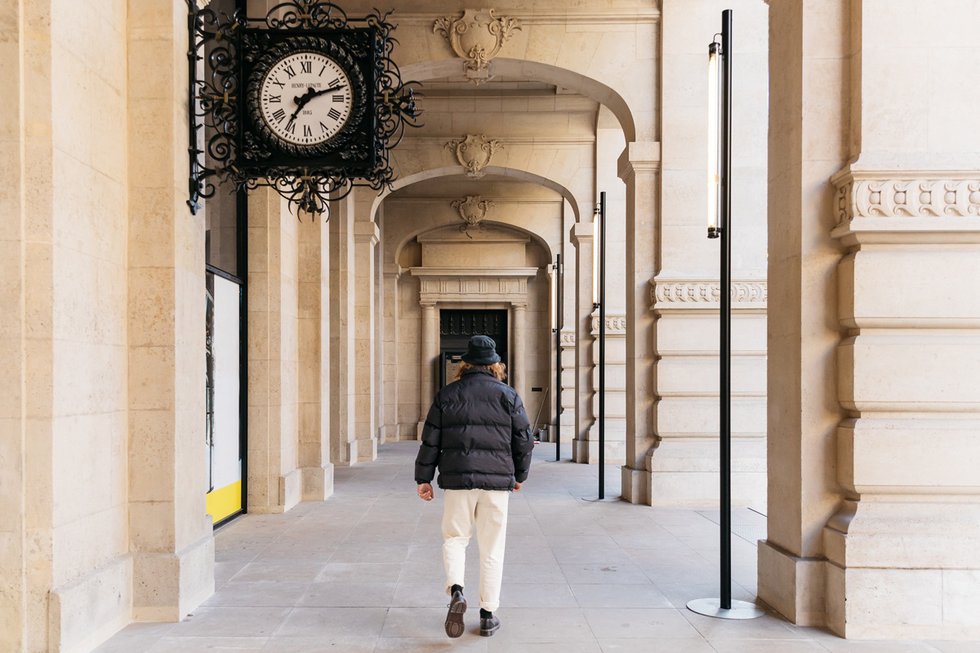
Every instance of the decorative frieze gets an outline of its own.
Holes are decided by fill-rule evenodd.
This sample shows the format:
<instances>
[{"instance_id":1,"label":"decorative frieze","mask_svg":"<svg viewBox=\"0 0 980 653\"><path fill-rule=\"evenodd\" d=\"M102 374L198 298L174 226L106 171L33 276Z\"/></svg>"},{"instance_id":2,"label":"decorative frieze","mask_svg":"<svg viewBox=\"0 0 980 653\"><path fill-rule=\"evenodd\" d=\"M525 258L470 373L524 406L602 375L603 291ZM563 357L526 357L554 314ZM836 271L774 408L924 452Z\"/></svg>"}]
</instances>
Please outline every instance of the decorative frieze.
<instances>
[{"instance_id":1,"label":"decorative frieze","mask_svg":"<svg viewBox=\"0 0 980 653\"><path fill-rule=\"evenodd\" d=\"M469 134L461 138L448 141L444 146L453 151L459 164L466 170L466 175L472 178L480 178L484 176L484 170L490 163L494 155L498 150L503 148L499 140L489 139L485 134Z\"/></svg>"},{"instance_id":2,"label":"decorative frieze","mask_svg":"<svg viewBox=\"0 0 980 653\"><path fill-rule=\"evenodd\" d=\"M499 53L504 43L513 36L514 32L522 30L517 18L494 16L494 9L465 9L460 17L439 17L434 21L433 32L442 34L448 41L455 54L464 60L464 73L471 82L478 85L493 78L490 66L491 60Z\"/></svg>"},{"instance_id":3,"label":"decorative frieze","mask_svg":"<svg viewBox=\"0 0 980 653\"><path fill-rule=\"evenodd\" d=\"M916 178L865 178L856 176L854 172L847 170L835 176L832 180L837 187L837 215L839 224L844 224L856 218L867 217L951 217L980 216L980 179L975 176L960 178L951 177L939 178L924 177Z\"/></svg>"},{"instance_id":4,"label":"decorative frieze","mask_svg":"<svg viewBox=\"0 0 980 653\"><path fill-rule=\"evenodd\" d=\"M626 336L626 331L627 321L625 315L607 315L605 318L605 336ZM599 330L599 315L593 315L591 323L591 333L598 336Z\"/></svg>"},{"instance_id":5,"label":"decorative frieze","mask_svg":"<svg viewBox=\"0 0 980 653\"><path fill-rule=\"evenodd\" d=\"M651 284L651 297L652 307L655 311L686 310L719 310L721 294L719 281L703 280L656 279ZM731 285L731 303L733 310L765 309L767 304L767 283L763 281L733 281Z\"/></svg>"},{"instance_id":6,"label":"decorative frieze","mask_svg":"<svg viewBox=\"0 0 980 653\"><path fill-rule=\"evenodd\" d=\"M538 268L485 269L465 268L434 268L416 267L410 269L412 275L420 278L420 303L444 302L467 303L492 301L527 305L528 280L538 274Z\"/></svg>"}]
</instances>

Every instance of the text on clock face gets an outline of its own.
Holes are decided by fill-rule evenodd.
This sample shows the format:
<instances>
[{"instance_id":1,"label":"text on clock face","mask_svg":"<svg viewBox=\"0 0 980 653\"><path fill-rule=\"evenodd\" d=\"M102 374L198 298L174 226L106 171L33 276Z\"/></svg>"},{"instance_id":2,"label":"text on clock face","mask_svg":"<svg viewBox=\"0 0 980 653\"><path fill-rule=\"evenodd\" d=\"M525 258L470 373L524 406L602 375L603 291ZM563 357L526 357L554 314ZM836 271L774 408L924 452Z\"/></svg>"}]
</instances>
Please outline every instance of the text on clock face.
<instances>
[{"instance_id":1,"label":"text on clock face","mask_svg":"<svg viewBox=\"0 0 980 653\"><path fill-rule=\"evenodd\" d=\"M288 142L300 145L324 143L338 133L346 123L352 108L352 95L351 84L345 72L335 61L320 53L309 51L302 51L282 57L270 67L263 80L260 89L260 101L262 118L273 134Z\"/></svg>"}]
</instances>

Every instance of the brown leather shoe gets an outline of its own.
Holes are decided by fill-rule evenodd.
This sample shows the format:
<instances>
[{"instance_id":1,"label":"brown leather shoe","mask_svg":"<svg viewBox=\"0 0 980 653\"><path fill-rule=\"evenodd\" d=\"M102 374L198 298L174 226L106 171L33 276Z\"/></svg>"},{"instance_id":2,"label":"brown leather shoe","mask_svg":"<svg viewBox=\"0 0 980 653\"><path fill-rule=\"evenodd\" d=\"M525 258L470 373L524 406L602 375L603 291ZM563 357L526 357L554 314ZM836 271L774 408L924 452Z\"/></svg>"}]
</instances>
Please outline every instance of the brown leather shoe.
<instances>
[{"instance_id":1,"label":"brown leather shoe","mask_svg":"<svg viewBox=\"0 0 980 653\"><path fill-rule=\"evenodd\" d=\"M458 638L463 634L464 630L463 616L467 607L466 601L461 591L455 591L452 595L445 623L445 630L447 635L451 638Z\"/></svg>"}]
</instances>

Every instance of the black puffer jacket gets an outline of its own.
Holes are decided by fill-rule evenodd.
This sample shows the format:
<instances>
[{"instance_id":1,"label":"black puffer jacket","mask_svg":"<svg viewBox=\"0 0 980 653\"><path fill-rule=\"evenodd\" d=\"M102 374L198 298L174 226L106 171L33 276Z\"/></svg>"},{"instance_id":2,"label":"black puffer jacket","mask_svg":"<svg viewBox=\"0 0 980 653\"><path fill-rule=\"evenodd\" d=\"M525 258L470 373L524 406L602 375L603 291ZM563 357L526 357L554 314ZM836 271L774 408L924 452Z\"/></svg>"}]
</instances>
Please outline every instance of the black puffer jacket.
<instances>
[{"instance_id":1,"label":"black puffer jacket","mask_svg":"<svg viewBox=\"0 0 980 653\"><path fill-rule=\"evenodd\" d=\"M522 482L527 478L534 444L523 402L515 390L497 379L488 371L477 368L465 370L460 380L444 387L437 395L428 413L422 435L422 443L416 460L415 475L417 484L432 482L437 466L439 470L438 486L444 489L512 490L515 482Z\"/></svg>"}]
</instances>

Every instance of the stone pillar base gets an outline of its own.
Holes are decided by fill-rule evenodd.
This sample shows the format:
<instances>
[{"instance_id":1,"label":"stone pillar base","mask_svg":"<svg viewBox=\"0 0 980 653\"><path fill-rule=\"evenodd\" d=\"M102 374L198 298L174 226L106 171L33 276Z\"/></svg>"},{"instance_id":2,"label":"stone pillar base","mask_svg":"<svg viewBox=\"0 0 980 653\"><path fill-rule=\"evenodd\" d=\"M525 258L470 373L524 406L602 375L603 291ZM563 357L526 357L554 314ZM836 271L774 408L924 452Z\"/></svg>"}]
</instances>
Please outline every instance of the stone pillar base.
<instances>
[{"instance_id":1,"label":"stone pillar base","mask_svg":"<svg viewBox=\"0 0 980 653\"><path fill-rule=\"evenodd\" d=\"M650 492L649 483L650 473L645 470L636 470L625 465L621 468L622 474L622 499L631 503L637 504L650 505Z\"/></svg>"},{"instance_id":2,"label":"stone pillar base","mask_svg":"<svg viewBox=\"0 0 980 653\"><path fill-rule=\"evenodd\" d=\"M758 597L790 621L800 626L821 626L825 624L824 585L827 562L822 559L809 559L795 556L764 539L758 546Z\"/></svg>"},{"instance_id":3,"label":"stone pillar base","mask_svg":"<svg viewBox=\"0 0 980 653\"><path fill-rule=\"evenodd\" d=\"M296 469L279 478L279 509L274 512L285 512L296 506L302 499L303 479L302 469Z\"/></svg>"},{"instance_id":4,"label":"stone pillar base","mask_svg":"<svg viewBox=\"0 0 980 653\"><path fill-rule=\"evenodd\" d=\"M718 452L719 440L715 437L664 437L648 459L648 466L651 473L651 505L681 507L719 505L720 464ZM732 504L736 506L748 506L766 513L767 490L765 437L735 434L732 438L732 471L731 478Z\"/></svg>"},{"instance_id":5,"label":"stone pillar base","mask_svg":"<svg viewBox=\"0 0 980 653\"><path fill-rule=\"evenodd\" d=\"M302 475L302 501L323 501L330 497L333 493L334 487L334 466L328 463L318 467L307 467L299 469Z\"/></svg>"},{"instance_id":6,"label":"stone pillar base","mask_svg":"<svg viewBox=\"0 0 980 653\"><path fill-rule=\"evenodd\" d=\"M376 437L372 437L370 438L359 441L358 450L358 462L370 462L376 460L378 455L378 441Z\"/></svg>"},{"instance_id":7,"label":"stone pillar base","mask_svg":"<svg viewBox=\"0 0 980 653\"><path fill-rule=\"evenodd\" d=\"M598 464L599 445L597 435L593 438L588 440L580 439L573 440L573 450L572 457L574 462L588 464ZM607 438L605 445L605 464L622 464L626 461L625 454L625 440L611 440Z\"/></svg>"},{"instance_id":8,"label":"stone pillar base","mask_svg":"<svg viewBox=\"0 0 980 653\"><path fill-rule=\"evenodd\" d=\"M720 473L716 471L682 471L678 472L654 471L650 473L650 505L668 507L695 507L718 506L720 499ZM765 502L758 499L766 497L766 472L731 472L731 502L734 507L753 507L761 512L765 512Z\"/></svg>"},{"instance_id":9,"label":"stone pillar base","mask_svg":"<svg viewBox=\"0 0 980 653\"><path fill-rule=\"evenodd\" d=\"M69 584L53 589L50 596L49 629L51 650L60 651L80 650L85 651L95 648L129 623L133 588L133 557L126 554Z\"/></svg>"},{"instance_id":10,"label":"stone pillar base","mask_svg":"<svg viewBox=\"0 0 980 653\"><path fill-rule=\"evenodd\" d=\"M195 609L214 592L214 540L208 517L209 531L207 535L178 553L151 553L135 554L133 562L134 573L133 622L180 621Z\"/></svg>"},{"instance_id":11,"label":"stone pillar base","mask_svg":"<svg viewBox=\"0 0 980 653\"><path fill-rule=\"evenodd\" d=\"M858 501L845 501L823 531L824 549L828 558L826 578L826 625L835 633L848 638L875 639L980 639L980 567L976 555L980 538L980 508L971 495L959 495L920 497L877 495L867 493ZM953 463L947 461L944 467L948 480L957 472ZM914 458L924 469L930 460L921 455ZM894 461L879 474L889 472L897 466ZM933 444L942 439L933 431Z\"/></svg>"},{"instance_id":12,"label":"stone pillar base","mask_svg":"<svg viewBox=\"0 0 980 653\"><path fill-rule=\"evenodd\" d=\"M920 569L842 568L832 563L826 563L827 627L836 634L851 639L956 639L971 640L980 639L980 614L976 608L980 603L980 569Z\"/></svg>"},{"instance_id":13,"label":"stone pillar base","mask_svg":"<svg viewBox=\"0 0 980 653\"><path fill-rule=\"evenodd\" d=\"M362 462L370 462L377 459L377 441L375 437L370 437L348 442L348 453L347 460L352 464Z\"/></svg>"}]
</instances>

